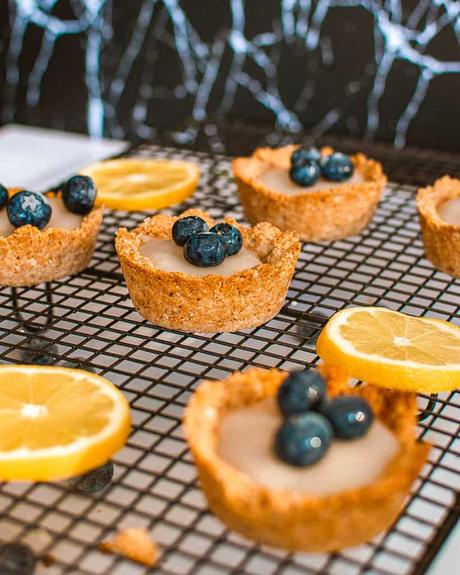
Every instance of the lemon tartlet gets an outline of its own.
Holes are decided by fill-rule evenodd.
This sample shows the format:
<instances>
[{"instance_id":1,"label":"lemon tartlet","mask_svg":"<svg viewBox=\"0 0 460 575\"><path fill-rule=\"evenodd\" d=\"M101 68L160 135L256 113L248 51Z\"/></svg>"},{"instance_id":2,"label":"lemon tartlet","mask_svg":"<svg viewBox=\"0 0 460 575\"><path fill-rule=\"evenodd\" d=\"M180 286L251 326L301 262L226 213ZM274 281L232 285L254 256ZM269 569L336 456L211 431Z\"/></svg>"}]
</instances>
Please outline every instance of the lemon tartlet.
<instances>
[{"instance_id":1,"label":"lemon tartlet","mask_svg":"<svg viewBox=\"0 0 460 575\"><path fill-rule=\"evenodd\" d=\"M415 395L383 390L367 385L356 388L349 388L348 379L340 369L328 367L321 370L327 381L329 397L334 397L345 393L363 397L372 408L375 418L396 438L397 452L386 464L382 472L368 484L325 495L293 489L269 487L255 481L219 454L219 429L226 416L236 410L274 397L287 374L277 370L251 369L243 373L236 373L221 382L205 381L190 399L184 418L185 433L197 467L201 486L208 500L211 510L229 527L258 542L292 550L315 551L334 551L365 542L388 528L396 519L412 485L426 460L430 445L416 441L415 429L417 409Z\"/></svg>"},{"instance_id":2,"label":"lemon tartlet","mask_svg":"<svg viewBox=\"0 0 460 575\"><path fill-rule=\"evenodd\" d=\"M0 269L0 285L16 287L37 285L43 282L53 281L78 273L87 267L94 251L97 238L103 215L103 207L95 207L77 222L66 223L60 226L59 219L64 214L60 194L46 194L58 216L56 220L52 219L44 229L39 229L31 225L25 225L14 229L6 220L6 214L2 213L3 220L0 238L0 258L2 262ZM9 192L10 197L20 190L12 188ZM73 214L68 214L70 218L80 217Z\"/></svg>"},{"instance_id":3,"label":"lemon tartlet","mask_svg":"<svg viewBox=\"0 0 460 575\"><path fill-rule=\"evenodd\" d=\"M426 256L436 268L455 277L460 278L460 218L456 214L460 214L458 203L460 199L460 180L445 176L435 182L433 186L429 186L419 190L417 196L417 208L421 225L422 237Z\"/></svg>"},{"instance_id":4,"label":"lemon tartlet","mask_svg":"<svg viewBox=\"0 0 460 575\"><path fill-rule=\"evenodd\" d=\"M354 176L349 180L341 183L322 181L308 188L293 185L288 176L291 156L299 146L291 145L277 149L267 148L257 149L251 157L236 158L233 162L233 170L236 180L240 199L248 221L252 224L267 220L281 229L297 232L302 240L312 242L336 240L360 233L369 223L373 216L387 181L380 163L359 153L351 157L355 170ZM332 148L323 148L320 152L324 155L332 155Z\"/></svg>"},{"instance_id":5,"label":"lemon tartlet","mask_svg":"<svg viewBox=\"0 0 460 575\"><path fill-rule=\"evenodd\" d=\"M149 257L146 246L153 241L159 241L158 248L165 249L160 240L169 240L172 246L172 226L178 219L190 216L200 217L211 226L215 223L206 213L199 210L189 210L177 217L159 215L148 219L131 231L122 228L117 231L115 245L132 302L140 314L158 326L190 332L224 332L259 326L275 316L283 305L300 251L300 243L295 233L281 231L269 223L261 223L251 228L239 225L231 217L222 220L239 229L243 237L247 257L252 255L250 267L233 272L229 270L221 274L219 268L210 268L203 272L202 268L197 268L195 273L184 259L180 267L173 268ZM179 266L179 256L174 252L169 254ZM155 253L155 245L151 251Z\"/></svg>"}]
</instances>

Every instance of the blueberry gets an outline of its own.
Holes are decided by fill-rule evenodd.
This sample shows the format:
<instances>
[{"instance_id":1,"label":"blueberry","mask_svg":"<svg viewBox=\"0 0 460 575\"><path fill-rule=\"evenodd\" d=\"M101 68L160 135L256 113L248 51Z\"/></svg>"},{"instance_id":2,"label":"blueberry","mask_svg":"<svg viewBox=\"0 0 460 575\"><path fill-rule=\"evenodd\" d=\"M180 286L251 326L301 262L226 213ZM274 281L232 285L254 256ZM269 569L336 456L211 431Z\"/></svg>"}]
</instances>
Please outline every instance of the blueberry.
<instances>
[{"instance_id":1,"label":"blueberry","mask_svg":"<svg viewBox=\"0 0 460 575\"><path fill-rule=\"evenodd\" d=\"M241 233L238 229L231 225L226 223L220 223L213 226L210 230L210 232L216 234L221 237L224 241L226 245L226 255L231 256L235 255L241 250L243 243L243 238Z\"/></svg>"},{"instance_id":2,"label":"blueberry","mask_svg":"<svg viewBox=\"0 0 460 575\"><path fill-rule=\"evenodd\" d=\"M95 369L91 366L86 365L85 362L85 358L76 358L72 360L67 360L62 363L62 367L77 369L79 369L90 372L95 373L96 373Z\"/></svg>"},{"instance_id":3,"label":"blueberry","mask_svg":"<svg viewBox=\"0 0 460 575\"><path fill-rule=\"evenodd\" d=\"M51 365L55 363L55 358L53 354L57 354L58 350L57 345L46 339L31 337L26 343L27 349L20 352L20 359L24 364L47 365Z\"/></svg>"},{"instance_id":4,"label":"blueberry","mask_svg":"<svg viewBox=\"0 0 460 575\"><path fill-rule=\"evenodd\" d=\"M320 162L321 155L317 148L313 147L309 148L300 148L296 149L291 156L291 165L297 167L309 162Z\"/></svg>"},{"instance_id":5,"label":"blueberry","mask_svg":"<svg viewBox=\"0 0 460 575\"><path fill-rule=\"evenodd\" d=\"M326 386L324 380L318 372L314 371L298 371L289 374L282 384L278 389L277 398L278 405L284 416L288 416L308 411L320 403L324 398L326 394Z\"/></svg>"},{"instance_id":6,"label":"blueberry","mask_svg":"<svg viewBox=\"0 0 460 575\"><path fill-rule=\"evenodd\" d=\"M196 216L189 216L176 220L172 228L172 236L175 243L179 246L183 247L189 238L196 233L207 232L209 228L206 222L202 219Z\"/></svg>"},{"instance_id":7,"label":"blueberry","mask_svg":"<svg viewBox=\"0 0 460 575\"><path fill-rule=\"evenodd\" d=\"M373 413L368 403L362 398L355 396L339 396L326 402L321 409L321 413L328 418L333 427L335 437L343 439L352 439L360 437L366 434L373 421Z\"/></svg>"},{"instance_id":8,"label":"blueberry","mask_svg":"<svg viewBox=\"0 0 460 575\"><path fill-rule=\"evenodd\" d=\"M114 473L114 466L111 460L104 465L82 475L73 478L69 481L72 486L79 491L87 493L93 493L104 489L112 480Z\"/></svg>"},{"instance_id":9,"label":"blueberry","mask_svg":"<svg viewBox=\"0 0 460 575\"><path fill-rule=\"evenodd\" d=\"M309 412L298 415L294 415L286 419L281 426L276 434L274 448L277 455L281 460L290 465L298 467L302 467L313 464L322 458L325 454L329 446L333 436L333 430L331 425L326 418L319 414L313 412Z\"/></svg>"},{"instance_id":10,"label":"blueberry","mask_svg":"<svg viewBox=\"0 0 460 575\"><path fill-rule=\"evenodd\" d=\"M298 166L294 166L290 169L289 174L290 179L295 183L300 186L306 187L311 186L319 179L321 172L320 168L317 162L310 161Z\"/></svg>"},{"instance_id":11,"label":"blueberry","mask_svg":"<svg viewBox=\"0 0 460 575\"><path fill-rule=\"evenodd\" d=\"M51 207L45 198L41 194L28 191L20 191L12 196L7 205L7 215L10 222L16 228L29 224L34 226L40 229L44 228L50 219L52 211Z\"/></svg>"},{"instance_id":12,"label":"blueberry","mask_svg":"<svg viewBox=\"0 0 460 575\"><path fill-rule=\"evenodd\" d=\"M192 235L186 243L184 247L184 255L185 259L194 265L202 267L208 267L220 265L224 260L226 255L226 245L224 240L219 236L210 232L205 232Z\"/></svg>"},{"instance_id":13,"label":"blueberry","mask_svg":"<svg viewBox=\"0 0 460 575\"><path fill-rule=\"evenodd\" d=\"M323 177L328 180L336 182L340 182L348 180L354 174L354 166L349 156L339 153L334 153L327 157L326 157L321 166L321 172Z\"/></svg>"},{"instance_id":14,"label":"blueberry","mask_svg":"<svg viewBox=\"0 0 460 575\"><path fill-rule=\"evenodd\" d=\"M4 186L0 184L0 210L4 208L6 205L8 201L8 190Z\"/></svg>"},{"instance_id":15,"label":"blueberry","mask_svg":"<svg viewBox=\"0 0 460 575\"><path fill-rule=\"evenodd\" d=\"M96 197L97 192L96 187L92 179L87 176L76 175L70 178L62 187L62 199L65 206L70 212L81 215L86 215L92 210Z\"/></svg>"},{"instance_id":16,"label":"blueberry","mask_svg":"<svg viewBox=\"0 0 460 575\"><path fill-rule=\"evenodd\" d=\"M6 543L0 547L0 575L31 575L34 573L37 561L30 547L21 543Z\"/></svg>"}]
</instances>

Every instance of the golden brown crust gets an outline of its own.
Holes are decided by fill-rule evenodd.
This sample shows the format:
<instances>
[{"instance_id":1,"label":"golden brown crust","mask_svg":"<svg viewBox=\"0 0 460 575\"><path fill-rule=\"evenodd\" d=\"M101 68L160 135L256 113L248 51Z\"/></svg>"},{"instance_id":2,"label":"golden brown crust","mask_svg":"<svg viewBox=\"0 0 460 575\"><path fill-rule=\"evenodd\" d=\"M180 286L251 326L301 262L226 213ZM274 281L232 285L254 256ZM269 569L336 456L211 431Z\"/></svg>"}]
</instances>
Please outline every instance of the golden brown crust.
<instances>
[{"instance_id":1,"label":"golden brown crust","mask_svg":"<svg viewBox=\"0 0 460 575\"><path fill-rule=\"evenodd\" d=\"M124 227L117 231L115 243L123 272L132 301L139 313L157 325L171 329L195 332L213 332L232 331L261 325L277 314L283 304L300 250L300 244L295 234L282 232L270 224L261 223L252 228L243 227L229 217L223 220L237 227L242 233L245 246L256 253L263 263L229 276L210 275L203 277L193 276L179 272L166 272L155 267L150 260L138 251L148 238L171 238L172 225L179 218L188 215L197 215L213 225L213 220L202 210L189 210L177 217L162 215L155 216L146 220L130 233Z\"/></svg>"},{"instance_id":2,"label":"golden brown crust","mask_svg":"<svg viewBox=\"0 0 460 575\"><path fill-rule=\"evenodd\" d=\"M283 230L297 231L302 241L330 241L360 233L368 224L372 218L387 181L380 163L359 153L351 157L356 169L365 179L364 183L344 184L328 189L296 195L283 194L268 188L261 183L260 174L269 167L288 169L290 164L290 157L297 146L291 145L276 149L268 148L258 148L250 158L236 158L233 162L233 171L236 178L240 198L248 221L252 224L262 221L270 222ZM332 148L323 148L322 153L327 154L333 152Z\"/></svg>"},{"instance_id":3,"label":"golden brown crust","mask_svg":"<svg viewBox=\"0 0 460 575\"><path fill-rule=\"evenodd\" d=\"M155 565L159 557L159 550L156 542L152 540L149 534L145 529L139 528L129 528L119 531L111 540L100 543L99 549L104 552L117 554L128 558L141 564L151 567Z\"/></svg>"},{"instance_id":4,"label":"golden brown crust","mask_svg":"<svg viewBox=\"0 0 460 575\"><path fill-rule=\"evenodd\" d=\"M460 180L445 176L435 182L433 186L427 187L419 190L416 201L418 210L426 256L433 264L438 269L454 276L460 279L460 225L449 224L442 220L438 212L439 206L450 199L460 197Z\"/></svg>"},{"instance_id":5,"label":"golden brown crust","mask_svg":"<svg viewBox=\"0 0 460 575\"><path fill-rule=\"evenodd\" d=\"M58 280L66 276L75 274L86 268L91 259L94 249L103 214L103 207L96 207L88 215L84 217L80 226L75 229L52 228L41 230L29 224L16 229L11 235L0 237L0 285L7 286L27 286L36 285L43 282Z\"/></svg>"},{"instance_id":6,"label":"golden brown crust","mask_svg":"<svg viewBox=\"0 0 460 575\"><path fill-rule=\"evenodd\" d=\"M328 382L328 393L333 396L344 392L363 396L369 401L375 413L399 438L400 450L377 480L367 486L327 496L306 495L285 490L272 489L259 485L217 455L217 434L219 422L225 413L239 406L253 403L274 395L286 374L280 371L254 368L243 373L236 373L221 382L205 381L189 401L184 418L185 433L199 472L200 481L212 511L231 528L256 541L293 550L316 551L332 551L363 543L389 527L397 517L411 486L426 460L430 446L416 441L415 435L416 413L416 395L382 390L369 385L349 389L346 375L338 368L322 368Z\"/></svg>"}]
</instances>

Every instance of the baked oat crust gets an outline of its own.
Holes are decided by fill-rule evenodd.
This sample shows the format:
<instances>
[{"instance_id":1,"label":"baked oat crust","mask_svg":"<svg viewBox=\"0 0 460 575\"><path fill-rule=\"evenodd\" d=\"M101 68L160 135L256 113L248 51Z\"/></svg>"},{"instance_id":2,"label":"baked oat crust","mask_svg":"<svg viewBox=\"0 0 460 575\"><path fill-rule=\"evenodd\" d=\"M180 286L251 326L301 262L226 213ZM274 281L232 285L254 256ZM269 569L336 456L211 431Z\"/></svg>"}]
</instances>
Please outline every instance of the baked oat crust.
<instances>
[{"instance_id":1,"label":"baked oat crust","mask_svg":"<svg viewBox=\"0 0 460 575\"><path fill-rule=\"evenodd\" d=\"M291 155L298 146L290 145L278 149L266 148L257 149L251 157L236 158L233 162L233 171L236 178L240 198L248 221L252 224L262 221L268 221L283 230L297 232L303 241L314 242L335 240L359 233L368 225L373 216L387 181L380 163L360 153L351 157L357 171L361 173L365 180L361 183L347 184L346 182L335 187L331 181L331 189L315 191L307 191L303 194L295 195L286 195L266 187L260 180L261 173L270 167L289 169ZM325 154L332 153L333 149L328 147L321 150Z\"/></svg>"},{"instance_id":2,"label":"baked oat crust","mask_svg":"<svg viewBox=\"0 0 460 575\"><path fill-rule=\"evenodd\" d=\"M419 190L416 199L426 257L431 261L436 268L460 279L460 225L450 224L441 219L438 213L439 206L450 199L460 197L460 180L446 176L436 181L433 186L430 186Z\"/></svg>"},{"instance_id":3,"label":"baked oat crust","mask_svg":"<svg viewBox=\"0 0 460 575\"><path fill-rule=\"evenodd\" d=\"M153 567L157 563L160 553L156 543L145 529L141 528L129 528L118 531L111 540L104 541L99 544L99 548L102 552L117 554L149 567Z\"/></svg>"},{"instance_id":4,"label":"baked oat crust","mask_svg":"<svg viewBox=\"0 0 460 575\"><path fill-rule=\"evenodd\" d=\"M300 244L296 234L283 232L268 223L261 223L251 228L243 227L230 217L223 220L238 228L242 233L245 246L256 253L263 263L229 276L210 275L202 277L188 275L181 272L168 272L156 268L149 258L139 253L139 249L149 238L170 239L172 226L178 218L193 215L201 217L211 226L215 223L205 212L196 209L185 212L177 217L159 215L149 218L132 231L122 228L117 231L115 245L132 302L140 314L158 326L189 332L226 332L259 326L275 316L282 307L300 251Z\"/></svg>"},{"instance_id":5,"label":"baked oat crust","mask_svg":"<svg viewBox=\"0 0 460 575\"><path fill-rule=\"evenodd\" d=\"M17 229L10 235L0 238L0 285L17 287L37 285L43 282L54 281L78 273L87 267L91 259L94 249L103 214L103 207L95 207L88 215L84 217L80 226L75 229L51 228L42 230L30 225L23 226Z\"/></svg>"},{"instance_id":6,"label":"baked oat crust","mask_svg":"<svg viewBox=\"0 0 460 575\"><path fill-rule=\"evenodd\" d=\"M415 441L416 409L416 395L384 390L368 385L350 389L347 377L341 369L324 367L320 368L328 383L328 394L334 396L345 392L362 396L370 403L376 416L386 424L400 440L400 450L377 479L367 486L327 496L306 495L286 490L271 489L257 484L244 474L217 455L218 426L222 417L230 410L262 400L275 394L287 374L275 369L267 370L254 368L242 373L236 373L221 382L205 381L189 400L184 419L185 433L197 467L202 488L207 497L211 510L232 529L257 542L293 550L314 551L333 551L363 543L390 527L397 517L412 485L426 461L430 445Z\"/></svg>"}]
</instances>

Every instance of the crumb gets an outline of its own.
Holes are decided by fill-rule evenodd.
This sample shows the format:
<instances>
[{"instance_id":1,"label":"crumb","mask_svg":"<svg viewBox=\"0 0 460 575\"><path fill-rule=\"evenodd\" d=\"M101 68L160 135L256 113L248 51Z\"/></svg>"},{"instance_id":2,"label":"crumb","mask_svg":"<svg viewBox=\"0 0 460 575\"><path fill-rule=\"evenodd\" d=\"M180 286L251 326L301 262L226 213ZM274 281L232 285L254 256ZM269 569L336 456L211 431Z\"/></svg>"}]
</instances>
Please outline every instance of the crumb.
<instances>
[{"instance_id":1,"label":"crumb","mask_svg":"<svg viewBox=\"0 0 460 575\"><path fill-rule=\"evenodd\" d=\"M49 567L53 565L56 561L56 559L52 554L46 553L41 559L42 562L45 567Z\"/></svg>"},{"instance_id":2,"label":"crumb","mask_svg":"<svg viewBox=\"0 0 460 575\"><path fill-rule=\"evenodd\" d=\"M104 552L118 554L137 562L150 567L154 566L158 560L159 554L158 545L151 538L148 532L142 528L129 528L119 531L111 540L100 542L99 549Z\"/></svg>"}]
</instances>

